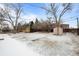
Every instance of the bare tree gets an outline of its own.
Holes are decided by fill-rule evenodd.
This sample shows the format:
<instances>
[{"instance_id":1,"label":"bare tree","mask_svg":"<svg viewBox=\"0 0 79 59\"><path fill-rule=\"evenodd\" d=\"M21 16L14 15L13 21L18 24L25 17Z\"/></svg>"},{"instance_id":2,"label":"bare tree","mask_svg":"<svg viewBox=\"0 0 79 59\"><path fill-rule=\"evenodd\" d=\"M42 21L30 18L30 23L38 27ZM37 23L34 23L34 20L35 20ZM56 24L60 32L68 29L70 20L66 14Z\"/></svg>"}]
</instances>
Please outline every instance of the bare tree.
<instances>
[{"instance_id":1,"label":"bare tree","mask_svg":"<svg viewBox=\"0 0 79 59\"><path fill-rule=\"evenodd\" d=\"M3 14L5 18L5 21L9 22L12 26L15 32L17 32L19 20L21 16L22 10L22 8L20 4L4 4Z\"/></svg>"},{"instance_id":2,"label":"bare tree","mask_svg":"<svg viewBox=\"0 0 79 59\"><path fill-rule=\"evenodd\" d=\"M61 19L64 14L66 14L66 12L71 10L72 8L71 9L71 4L69 3L64 3L60 5L61 4L57 4L53 3L52 5L52 3L48 6L50 7L45 8L47 7L40 7L43 9L47 11L47 13L52 15L55 21L57 29L57 35L59 35L59 30L61 23ZM62 6L61 11L59 11L61 6Z\"/></svg>"},{"instance_id":3,"label":"bare tree","mask_svg":"<svg viewBox=\"0 0 79 59\"><path fill-rule=\"evenodd\" d=\"M4 21L4 17L2 13L1 8L0 9L0 31L2 31L3 21Z\"/></svg>"}]
</instances>

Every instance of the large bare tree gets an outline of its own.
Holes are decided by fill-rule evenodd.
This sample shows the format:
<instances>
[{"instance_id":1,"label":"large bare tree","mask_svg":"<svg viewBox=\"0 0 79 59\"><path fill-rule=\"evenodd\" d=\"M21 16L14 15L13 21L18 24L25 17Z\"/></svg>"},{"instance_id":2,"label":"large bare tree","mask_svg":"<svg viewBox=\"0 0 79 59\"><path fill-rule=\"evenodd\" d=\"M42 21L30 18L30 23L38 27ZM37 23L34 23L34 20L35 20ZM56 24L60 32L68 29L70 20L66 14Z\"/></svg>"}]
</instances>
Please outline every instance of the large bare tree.
<instances>
[{"instance_id":1,"label":"large bare tree","mask_svg":"<svg viewBox=\"0 0 79 59\"><path fill-rule=\"evenodd\" d=\"M3 16L1 8L0 9L0 30L2 33L2 28L4 25L3 26L4 20L4 16Z\"/></svg>"},{"instance_id":2,"label":"large bare tree","mask_svg":"<svg viewBox=\"0 0 79 59\"><path fill-rule=\"evenodd\" d=\"M1 10L4 12L2 12L5 18L5 20L3 20L9 22L12 26L14 31L17 32L19 20L21 16L22 10L23 10L20 4L4 4L4 8Z\"/></svg>"},{"instance_id":3,"label":"large bare tree","mask_svg":"<svg viewBox=\"0 0 79 59\"><path fill-rule=\"evenodd\" d=\"M71 11L73 9L71 7L73 6L69 3L56 4L55 3L51 4L53 3L49 4L49 6L47 7L40 7L43 9L47 11L47 13L52 15L55 21L57 29L57 35L59 35L59 29L61 25L61 23L62 19L61 21L62 16L66 14L68 12L66 11Z\"/></svg>"}]
</instances>

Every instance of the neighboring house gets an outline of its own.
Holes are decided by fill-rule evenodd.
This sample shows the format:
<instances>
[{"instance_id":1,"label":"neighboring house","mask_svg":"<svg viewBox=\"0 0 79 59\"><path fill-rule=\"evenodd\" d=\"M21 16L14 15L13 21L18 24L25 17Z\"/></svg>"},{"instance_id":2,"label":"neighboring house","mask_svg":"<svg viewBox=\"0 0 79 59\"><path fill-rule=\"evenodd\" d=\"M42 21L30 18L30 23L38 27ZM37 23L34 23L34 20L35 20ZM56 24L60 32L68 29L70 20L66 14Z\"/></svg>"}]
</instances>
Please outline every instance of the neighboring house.
<instances>
[{"instance_id":1,"label":"neighboring house","mask_svg":"<svg viewBox=\"0 0 79 59\"><path fill-rule=\"evenodd\" d=\"M26 32L27 33L31 32L30 29L30 27L28 27L23 30L22 31L22 32Z\"/></svg>"},{"instance_id":2,"label":"neighboring house","mask_svg":"<svg viewBox=\"0 0 79 59\"><path fill-rule=\"evenodd\" d=\"M61 24L61 27L64 29L68 29L69 28L69 24ZM56 24L54 23L50 26L52 26L52 29L56 27Z\"/></svg>"},{"instance_id":3,"label":"neighboring house","mask_svg":"<svg viewBox=\"0 0 79 59\"><path fill-rule=\"evenodd\" d=\"M30 28L29 25L26 24L18 26L18 32L30 32Z\"/></svg>"},{"instance_id":4,"label":"neighboring house","mask_svg":"<svg viewBox=\"0 0 79 59\"><path fill-rule=\"evenodd\" d=\"M64 33L65 32L77 33L79 30L78 28L67 28L69 29L64 29Z\"/></svg>"}]
</instances>

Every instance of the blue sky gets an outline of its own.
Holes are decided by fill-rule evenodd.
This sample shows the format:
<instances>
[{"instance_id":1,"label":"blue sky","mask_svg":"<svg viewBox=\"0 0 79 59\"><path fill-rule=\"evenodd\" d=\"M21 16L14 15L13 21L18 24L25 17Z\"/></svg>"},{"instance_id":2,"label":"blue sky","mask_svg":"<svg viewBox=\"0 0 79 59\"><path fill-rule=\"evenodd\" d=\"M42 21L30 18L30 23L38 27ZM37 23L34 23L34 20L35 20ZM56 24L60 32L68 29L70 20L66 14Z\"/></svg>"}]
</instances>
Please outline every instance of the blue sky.
<instances>
[{"instance_id":1,"label":"blue sky","mask_svg":"<svg viewBox=\"0 0 79 59\"><path fill-rule=\"evenodd\" d=\"M42 4L38 3L28 3L26 4L21 4L23 5L23 9L27 11L25 12L31 12L35 14L39 14L38 15L42 13L45 13L43 12L45 11L38 7L40 7L46 5L44 4L40 3Z\"/></svg>"},{"instance_id":2,"label":"blue sky","mask_svg":"<svg viewBox=\"0 0 79 59\"><path fill-rule=\"evenodd\" d=\"M38 3L23 3L21 4L23 9L23 13L24 19L28 19L25 21L28 22L30 17L30 22L31 20L35 21L35 18L39 18L39 20L43 18L44 19L46 19L46 14L45 16L46 12L45 14L46 11L38 7L45 6L45 4L41 3L42 4Z\"/></svg>"}]
</instances>

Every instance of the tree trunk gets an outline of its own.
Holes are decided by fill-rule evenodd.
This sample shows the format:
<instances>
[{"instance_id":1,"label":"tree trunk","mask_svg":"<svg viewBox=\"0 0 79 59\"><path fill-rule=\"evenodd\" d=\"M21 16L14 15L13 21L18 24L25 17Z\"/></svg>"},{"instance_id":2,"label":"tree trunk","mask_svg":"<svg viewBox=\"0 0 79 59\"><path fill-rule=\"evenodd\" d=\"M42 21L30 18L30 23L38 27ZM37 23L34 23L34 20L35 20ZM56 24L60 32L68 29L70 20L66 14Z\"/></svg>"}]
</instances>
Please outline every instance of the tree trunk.
<instances>
[{"instance_id":1,"label":"tree trunk","mask_svg":"<svg viewBox=\"0 0 79 59\"><path fill-rule=\"evenodd\" d=\"M57 23L57 27L56 25L57 29L57 31L56 35L59 35L59 23Z\"/></svg>"},{"instance_id":2,"label":"tree trunk","mask_svg":"<svg viewBox=\"0 0 79 59\"><path fill-rule=\"evenodd\" d=\"M17 30L15 26L13 26L13 31L11 32L16 33L17 33Z\"/></svg>"},{"instance_id":3,"label":"tree trunk","mask_svg":"<svg viewBox=\"0 0 79 59\"><path fill-rule=\"evenodd\" d=\"M54 34L57 35L62 35L63 34L63 30L59 24L57 23L55 28L54 29Z\"/></svg>"},{"instance_id":4,"label":"tree trunk","mask_svg":"<svg viewBox=\"0 0 79 59\"><path fill-rule=\"evenodd\" d=\"M77 28L77 35L79 35L79 28Z\"/></svg>"}]
</instances>

